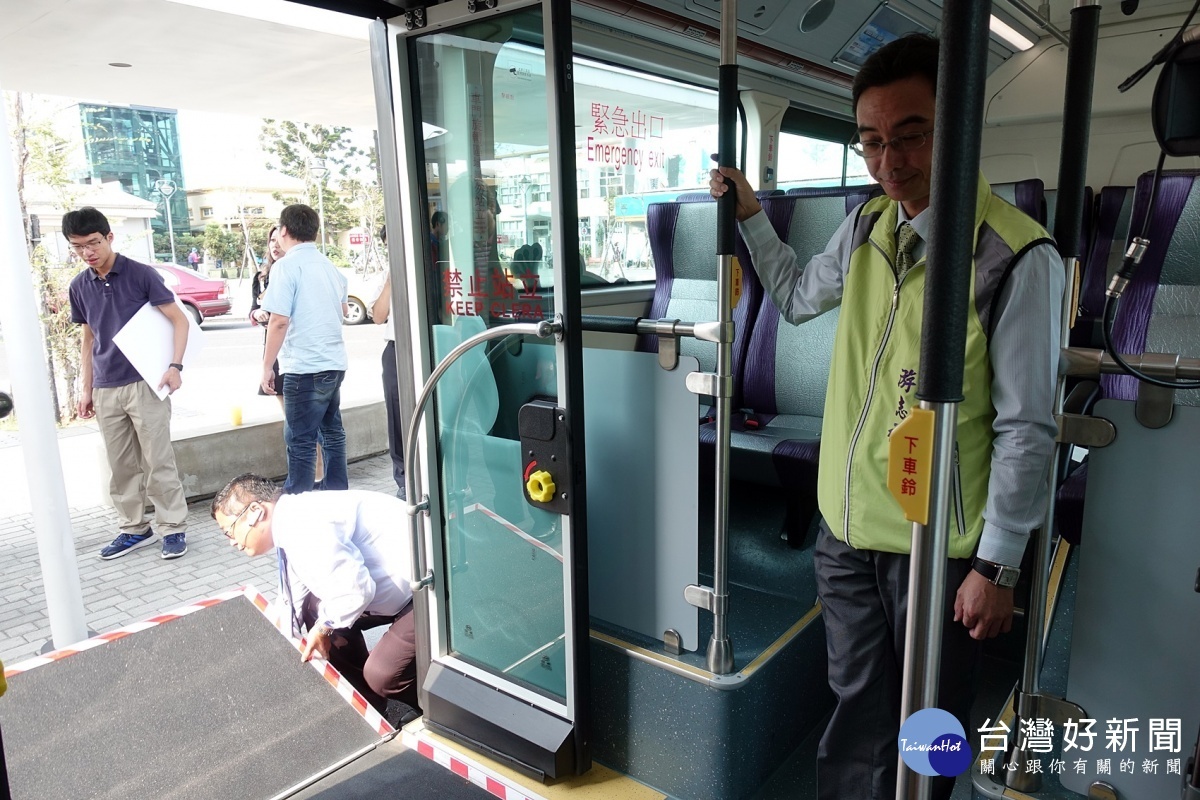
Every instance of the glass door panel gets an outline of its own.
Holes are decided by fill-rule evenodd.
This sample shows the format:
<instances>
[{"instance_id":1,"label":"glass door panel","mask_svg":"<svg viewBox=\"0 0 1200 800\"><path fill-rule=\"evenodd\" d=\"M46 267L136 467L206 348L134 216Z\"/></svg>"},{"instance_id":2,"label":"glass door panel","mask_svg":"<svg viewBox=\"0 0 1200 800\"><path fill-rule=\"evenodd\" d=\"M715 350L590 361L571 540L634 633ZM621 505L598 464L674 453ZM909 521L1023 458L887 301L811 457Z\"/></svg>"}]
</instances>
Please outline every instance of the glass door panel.
<instances>
[{"instance_id":1,"label":"glass door panel","mask_svg":"<svg viewBox=\"0 0 1200 800\"><path fill-rule=\"evenodd\" d=\"M551 152L554 121L549 119L542 8L533 7L419 37L412 43L424 164L426 215L431 224L427 261L433 364L472 335L493 326L551 318L554 307ZM476 346L449 370L438 385L436 409L442 516L440 574L444 577L443 650L459 664L508 681L551 709L568 716L570 667L566 642L572 616L564 580L564 537L568 518L530 503L524 489L529 468L518 437L517 420L521 406L536 397L558 403L557 376L564 348L505 340Z\"/></svg>"}]
</instances>

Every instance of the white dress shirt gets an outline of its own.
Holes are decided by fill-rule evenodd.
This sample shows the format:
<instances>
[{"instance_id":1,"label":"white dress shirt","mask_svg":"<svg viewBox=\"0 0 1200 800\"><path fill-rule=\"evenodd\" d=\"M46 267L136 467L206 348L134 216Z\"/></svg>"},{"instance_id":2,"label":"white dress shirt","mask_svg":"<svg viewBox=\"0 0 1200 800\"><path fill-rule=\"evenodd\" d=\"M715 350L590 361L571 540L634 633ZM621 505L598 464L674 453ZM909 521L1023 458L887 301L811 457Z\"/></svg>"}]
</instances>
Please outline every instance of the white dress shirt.
<instances>
[{"instance_id":1,"label":"white dress shirt","mask_svg":"<svg viewBox=\"0 0 1200 800\"><path fill-rule=\"evenodd\" d=\"M286 564L286 576L281 574L280 598L285 604L289 598L297 611L302 605L304 597L310 592L320 599L317 624L331 628L348 628L362 615L396 616L411 600L411 557L405 528L408 519L404 502L386 494L357 490L340 491L317 491L280 497L273 508L272 535L281 563Z\"/></svg>"}]
</instances>

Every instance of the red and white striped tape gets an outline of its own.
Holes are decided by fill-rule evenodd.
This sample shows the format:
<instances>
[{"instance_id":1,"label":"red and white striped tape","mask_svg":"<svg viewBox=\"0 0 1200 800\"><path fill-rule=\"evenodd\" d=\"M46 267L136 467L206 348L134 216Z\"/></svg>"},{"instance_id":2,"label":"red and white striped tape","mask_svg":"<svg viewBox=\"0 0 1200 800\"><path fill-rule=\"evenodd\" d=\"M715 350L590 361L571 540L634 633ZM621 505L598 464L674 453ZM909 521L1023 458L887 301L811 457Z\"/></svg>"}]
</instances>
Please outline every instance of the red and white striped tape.
<instances>
[{"instance_id":1,"label":"red and white striped tape","mask_svg":"<svg viewBox=\"0 0 1200 800\"><path fill-rule=\"evenodd\" d=\"M494 796L503 800L546 800L542 796L532 793L515 782L487 768L478 762L448 747L424 733L424 729L417 726L417 730L412 730L413 725L401 731L401 740L404 745L476 785L484 789Z\"/></svg>"},{"instance_id":2,"label":"red and white striped tape","mask_svg":"<svg viewBox=\"0 0 1200 800\"><path fill-rule=\"evenodd\" d=\"M86 651L133 634L179 618L241 595L243 590L233 590L150 618L88 639L17 664L4 670L6 678L61 659L79 652Z\"/></svg>"}]
</instances>

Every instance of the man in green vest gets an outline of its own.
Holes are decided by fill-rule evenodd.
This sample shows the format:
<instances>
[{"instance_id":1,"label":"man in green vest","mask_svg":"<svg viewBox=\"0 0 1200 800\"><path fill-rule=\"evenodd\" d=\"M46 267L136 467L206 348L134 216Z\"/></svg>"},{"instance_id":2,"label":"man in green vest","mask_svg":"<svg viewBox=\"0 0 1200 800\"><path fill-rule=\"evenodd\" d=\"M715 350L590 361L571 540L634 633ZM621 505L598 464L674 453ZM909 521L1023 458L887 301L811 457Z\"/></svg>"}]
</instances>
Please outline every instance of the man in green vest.
<instances>
[{"instance_id":1,"label":"man in green vest","mask_svg":"<svg viewBox=\"0 0 1200 800\"><path fill-rule=\"evenodd\" d=\"M853 146L885 193L851 212L825 249L802 267L796 253L778 238L742 173L728 167L712 171L711 194L723 195L727 178L737 189L737 217L759 277L783 317L795 325L841 306L825 403L818 484L822 520L814 555L827 638L829 681L838 703L818 749L818 792L820 799L894 797L912 527L886 488L887 436L917 402L933 147L938 44L931 36L908 36L884 46L866 61L851 88L859 140ZM1030 531L1041 524L1056 427L1052 412L1064 276L1061 260L1043 227L996 196L980 175L974 210L975 242L972 275L962 403L958 415L939 706L956 715L968 732L974 673L982 640L1011 630L1014 586ZM934 798L949 798L954 779L936 778Z\"/></svg>"}]
</instances>

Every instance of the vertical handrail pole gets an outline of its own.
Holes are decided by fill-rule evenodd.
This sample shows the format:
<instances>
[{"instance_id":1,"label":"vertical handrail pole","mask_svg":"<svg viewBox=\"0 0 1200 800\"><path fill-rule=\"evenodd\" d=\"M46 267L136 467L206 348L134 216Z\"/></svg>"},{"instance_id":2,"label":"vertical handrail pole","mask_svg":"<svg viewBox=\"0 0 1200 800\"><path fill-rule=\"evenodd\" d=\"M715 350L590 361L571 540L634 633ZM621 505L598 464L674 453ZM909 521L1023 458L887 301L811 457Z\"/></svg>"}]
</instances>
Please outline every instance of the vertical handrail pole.
<instances>
[{"instance_id":1,"label":"vertical handrail pole","mask_svg":"<svg viewBox=\"0 0 1200 800\"><path fill-rule=\"evenodd\" d=\"M942 88L953 78L953 89L937 92L931 191L931 224L926 273L918 398L935 415L929 525L914 522L901 708L901 723L918 710L936 706L940 667L950 496L958 403L962 400L963 372L975 221L974 214L961 211L976 208L984 93L986 83L990 3L954 2L944 4L938 71ZM897 798L912 800L930 798L932 779L908 769L902 758L898 758Z\"/></svg>"},{"instance_id":2,"label":"vertical handrail pole","mask_svg":"<svg viewBox=\"0 0 1200 800\"><path fill-rule=\"evenodd\" d=\"M718 200L717 259L718 281L718 322L722 331L717 350L714 549L713 572L713 631L706 654L706 665L711 672L724 675L733 671L733 651L727 628L728 596L728 543L730 428L732 395L732 265L736 232L736 197L731 190ZM719 79L718 139L718 161L721 166L735 166L736 131L738 94L737 63L737 0L722 0Z\"/></svg>"},{"instance_id":3,"label":"vertical handrail pole","mask_svg":"<svg viewBox=\"0 0 1200 800\"><path fill-rule=\"evenodd\" d=\"M1076 0L1071 15L1070 44L1068 48L1065 98L1057 191L1058 199L1052 231L1063 258L1078 256L1090 135L1090 123L1098 42L1100 7L1098 0Z\"/></svg>"},{"instance_id":4,"label":"vertical handrail pole","mask_svg":"<svg viewBox=\"0 0 1200 800\"><path fill-rule=\"evenodd\" d=\"M1100 6L1095 0L1077 0L1072 10L1058 184L1058 199L1053 229L1059 252L1063 257L1068 289L1064 292L1059 346L1067 348L1078 285L1077 268L1082 224L1093 90L1098 42ZM1034 562L1026 619L1025 659L1016 701L1016 718L1012 729L1021 731L1020 720L1041 716L1037 709L1042 661L1055 513L1058 467L1062 445L1057 445L1048 479L1046 514L1041 530L1034 532ZM1005 772L1005 785L1020 791L1039 791L1042 783L1041 775L1024 769L1028 753L1022 741L1011 749L1011 758L1017 769ZM1065 389L1065 376L1057 378L1054 412L1062 412Z\"/></svg>"}]
</instances>

